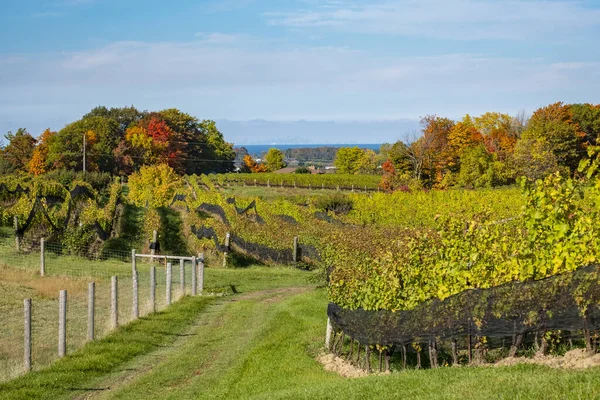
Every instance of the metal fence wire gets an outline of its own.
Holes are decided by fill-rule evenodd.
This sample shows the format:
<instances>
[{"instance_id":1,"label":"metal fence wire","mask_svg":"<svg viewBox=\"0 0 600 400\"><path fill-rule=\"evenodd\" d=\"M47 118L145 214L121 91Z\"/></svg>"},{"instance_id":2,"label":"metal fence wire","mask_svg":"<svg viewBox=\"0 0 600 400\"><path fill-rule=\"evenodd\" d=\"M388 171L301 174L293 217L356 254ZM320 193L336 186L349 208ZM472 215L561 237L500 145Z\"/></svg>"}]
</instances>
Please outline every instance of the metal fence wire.
<instances>
[{"instance_id":1,"label":"metal fence wire","mask_svg":"<svg viewBox=\"0 0 600 400\"><path fill-rule=\"evenodd\" d=\"M165 308L169 302L173 303L192 292L192 266L196 265L203 269L203 264L192 257L169 260L171 265L169 269L165 258L158 256L153 259L135 256L135 252L114 250L100 251L92 247L79 248L51 242L19 240L18 247L14 237L3 235L0 239L0 351L0 382L13 378L32 369L38 369L58 359L62 341L66 345L65 350L67 354L78 349L91 339L90 334L96 339L103 337L115 329L115 320L120 327L137 318ZM60 291L66 291L65 324L64 329L59 329L59 295ZM93 329L90 333L90 307L92 303ZM113 291L113 280L117 285L117 292ZM202 271L197 271L196 276L200 276Z\"/></svg>"}]
</instances>

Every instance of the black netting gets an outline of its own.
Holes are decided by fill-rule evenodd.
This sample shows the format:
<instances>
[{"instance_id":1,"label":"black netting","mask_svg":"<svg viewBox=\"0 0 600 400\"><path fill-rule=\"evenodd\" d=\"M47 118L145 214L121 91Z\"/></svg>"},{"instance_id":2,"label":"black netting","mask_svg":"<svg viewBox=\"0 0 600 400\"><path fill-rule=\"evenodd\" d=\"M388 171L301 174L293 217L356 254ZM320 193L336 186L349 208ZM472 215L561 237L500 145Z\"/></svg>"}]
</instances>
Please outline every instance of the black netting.
<instances>
[{"instance_id":1,"label":"black netting","mask_svg":"<svg viewBox=\"0 0 600 400\"><path fill-rule=\"evenodd\" d=\"M236 199L233 197L229 198L227 198L226 201L229 204L233 204L238 214L241 215L248 213L250 210L254 210L257 215L258 213L256 207L256 202L254 199L247 207L243 208L238 207L237 204Z\"/></svg>"},{"instance_id":2,"label":"black netting","mask_svg":"<svg viewBox=\"0 0 600 400\"><path fill-rule=\"evenodd\" d=\"M192 233L199 239L210 239L214 241L215 247L218 251L223 251L224 247L219 242L218 237L215 231L212 227L206 227L202 226L200 227L192 226L191 229Z\"/></svg>"},{"instance_id":3,"label":"black netting","mask_svg":"<svg viewBox=\"0 0 600 400\"><path fill-rule=\"evenodd\" d=\"M172 200L170 205L168 206L171 207L177 202L181 202L184 203L186 207L186 211L188 212L190 211L189 206L187 202L187 196L184 194L176 194Z\"/></svg>"},{"instance_id":4,"label":"black netting","mask_svg":"<svg viewBox=\"0 0 600 400\"><path fill-rule=\"evenodd\" d=\"M224 224L228 227L230 225L225 213L222 207L218 205L206 203L202 203L199 207L196 208L196 211L205 213L218 219Z\"/></svg>"},{"instance_id":5,"label":"black netting","mask_svg":"<svg viewBox=\"0 0 600 400\"><path fill-rule=\"evenodd\" d=\"M262 262L269 263L284 264L293 262L293 254L292 249L278 250L270 248L264 245L248 242L236 235L231 235L231 244L235 250L258 260Z\"/></svg>"},{"instance_id":6,"label":"black netting","mask_svg":"<svg viewBox=\"0 0 600 400\"><path fill-rule=\"evenodd\" d=\"M560 330L571 331L593 330L600 329L600 266L589 266L573 272L537 281L514 282L488 289L469 290L441 301L436 299L422 304L411 310L394 312L384 310L380 311L348 310L331 303L328 307L328 314L333 324L354 339L364 344L378 344L387 345L449 339L470 335L494 338L522 336L529 333Z\"/></svg>"},{"instance_id":7,"label":"black netting","mask_svg":"<svg viewBox=\"0 0 600 400\"><path fill-rule=\"evenodd\" d=\"M335 225L342 226L346 225L345 223L339 220L334 218L325 212L315 212L314 215L316 219L322 220Z\"/></svg>"}]
</instances>

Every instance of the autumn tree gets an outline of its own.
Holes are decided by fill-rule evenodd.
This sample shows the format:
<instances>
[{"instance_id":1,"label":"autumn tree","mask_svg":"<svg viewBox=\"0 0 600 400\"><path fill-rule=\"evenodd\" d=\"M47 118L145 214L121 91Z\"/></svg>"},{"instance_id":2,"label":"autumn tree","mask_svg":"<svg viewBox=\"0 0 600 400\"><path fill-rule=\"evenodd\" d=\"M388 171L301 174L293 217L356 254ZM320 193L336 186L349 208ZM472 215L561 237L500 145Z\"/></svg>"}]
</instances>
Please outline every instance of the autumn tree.
<instances>
[{"instance_id":1,"label":"autumn tree","mask_svg":"<svg viewBox=\"0 0 600 400\"><path fill-rule=\"evenodd\" d=\"M510 115L496 112L487 112L474 119L474 126L483 136L485 145L489 153L497 153L500 159L504 159L509 154L513 152L519 133L515 128L514 120Z\"/></svg>"},{"instance_id":2,"label":"autumn tree","mask_svg":"<svg viewBox=\"0 0 600 400\"><path fill-rule=\"evenodd\" d=\"M266 164L259 164L255 161L253 157L247 154L244 158L243 170L246 171L253 173L261 173L268 172L268 168Z\"/></svg>"},{"instance_id":3,"label":"autumn tree","mask_svg":"<svg viewBox=\"0 0 600 400\"><path fill-rule=\"evenodd\" d=\"M376 152L370 149L365 149L360 157L357 162L356 167L356 172L362 174L373 174L377 173L378 163L378 157Z\"/></svg>"},{"instance_id":4,"label":"autumn tree","mask_svg":"<svg viewBox=\"0 0 600 400\"><path fill-rule=\"evenodd\" d=\"M31 159L27 165L29 173L36 175L42 174L48 171L48 156L49 144L53 138L56 133L51 131L50 129L46 129L39 138L38 143L36 147L33 152Z\"/></svg>"},{"instance_id":5,"label":"autumn tree","mask_svg":"<svg viewBox=\"0 0 600 400\"><path fill-rule=\"evenodd\" d=\"M36 141L24 128L19 128L16 133L9 132L4 136L8 143L2 153L3 158L16 170L26 171L28 163L30 162L34 152Z\"/></svg>"},{"instance_id":6,"label":"autumn tree","mask_svg":"<svg viewBox=\"0 0 600 400\"><path fill-rule=\"evenodd\" d=\"M358 172L359 161L360 161L364 154L363 150L357 147L343 147L339 148L334 162L334 166L336 167L336 172L343 174L354 174Z\"/></svg>"},{"instance_id":7,"label":"autumn tree","mask_svg":"<svg viewBox=\"0 0 600 400\"><path fill-rule=\"evenodd\" d=\"M589 104L574 104L570 105L570 109L573 121L579 128L582 134L581 139L585 145L597 145L600 134L600 104L596 105Z\"/></svg>"},{"instance_id":8,"label":"autumn tree","mask_svg":"<svg viewBox=\"0 0 600 400\"><path fill-rule=\"evenodd\" d=\"M572 171L577 167L579 160L583 154L583 144L586 134L582 132L578 124L574 121L571 107L560 102L558 102L539 109L534 112L522 137L531 143L535 143L534 139L543 139L544 146L549 146L558 164L567 167Z\"/></svg>"},{"instance_id":9,"label":"autumn tree","mask_svg":"<svg viewBox=\"0 0 600 400\"><path fill-rule=\"evenodd\" d=\"M559 164L553 150L552 145L548 142L546 138L524 135L516 144L513 158L517 176L524 176L533 180L541 179L559 170Z\"/></svg>"},{"instance_id":10,"label":"autumn tree","mask_svg":"<svg viewBox=\"0 0 600 400\"><path fill-rule=\"evenodd\" d=\"M266 164L269 171L275 171L281 169L285 167L284 156L283 152L281 150L274 148L270 148L266 154L265 157Z\"/></svg>"},{"instance_id":11,"label":"autumn tree","mask_svg":"<svg viewBox=\"0 0 600 400\"><path fill-rule=\"evenodd\" d=\"M181 185L181 179L174 169L164 163L162 164L145 166L141 167L139 171L132 174L129 178L128 184L129 188L129 199L135 204L141 207L149 206L154 208L168 206Z\"/></svg>"}]
</instances>

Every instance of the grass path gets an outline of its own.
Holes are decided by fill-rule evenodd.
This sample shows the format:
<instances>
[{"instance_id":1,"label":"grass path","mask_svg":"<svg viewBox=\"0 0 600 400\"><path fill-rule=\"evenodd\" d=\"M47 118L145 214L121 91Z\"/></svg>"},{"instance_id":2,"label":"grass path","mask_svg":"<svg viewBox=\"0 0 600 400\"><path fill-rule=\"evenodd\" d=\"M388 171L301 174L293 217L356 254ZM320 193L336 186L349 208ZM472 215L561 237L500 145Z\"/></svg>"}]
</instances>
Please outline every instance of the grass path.
<instances>
[{"instance_id":1,"label":"grass path","mask_svg":"<svg viewBox=\"0 0 600 400\"><path fill-rule=\"evenodd\" d=\"M307 291L307 287L271 289L219 300L209 305L185 338L170 348L168 352L158 352L135 364L125 368L123 374L116 374L99 385L111 389L99 392L90 392L86 398L95 399L154 398L158 399L169 398L195 398L202 393L202 389L215 388L224 372L230 369L239 359L240 355L248 352L252 344L265 326L269 325L266 321L270 315L268 309L285 299ZM127 370L136 370L134 374L127 374Z\"/></svg>"}]
</instances>

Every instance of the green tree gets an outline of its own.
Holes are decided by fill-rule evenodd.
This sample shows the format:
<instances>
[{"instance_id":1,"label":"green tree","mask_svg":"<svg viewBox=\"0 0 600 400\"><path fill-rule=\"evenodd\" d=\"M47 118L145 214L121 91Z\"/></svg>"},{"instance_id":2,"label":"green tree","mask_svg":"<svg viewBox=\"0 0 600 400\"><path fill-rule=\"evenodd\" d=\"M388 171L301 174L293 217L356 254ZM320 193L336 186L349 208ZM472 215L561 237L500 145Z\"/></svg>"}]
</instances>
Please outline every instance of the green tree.
<instances>
[{"instance_id":1,"label":"green tree","mask_svg":"<svg viewBox=\"0 0 600 400\"><path fill-rule=\"evenodd\" d=\"M364 151L357 147L343 147L338 150L334 163L334 165L338 173L347 174L354 174L358 172L359 162L364 155Z\"/></svg>"},{"instance_id":2,"label":"green tree","mask_svg":"<svg viewBox=\"0 0 600 400\"><path fill-rule=\"evenodd\" d=\"M524 135L516 144L513 157L515 169L517 176L523 176L535 180L544 178L559 169L558 161L549 142L544 138L538 138Z\"/></svg>"},{"instance_id":3,"label":"green tree","mask_svg":"<svg viewBox=\"0 0 600 400\"><path fill-rule=\"evenodd\" d=\"M530 142L533 139L544 139L545 143L548 145L555 157L556 161L559 165L568 167L571 171L575 170L583 153L583 148L580 143L585 136L585 134L581 132L578 124L574 122L571 107L560 102L558 102L539 109L534 112L522 137Z\"/></svg>"},{"instance_id":4,"label":"green tree","mask_svg":"<svg viewBox=\"0 0 600 400\"><path fill-rule=\"evenodd\" d=\"M477 188L490 187L493 185L494 181L493 156L487 152L485 147L481 145L480 146L472 147L465 149L462 154L460 161L460 170L457 182L459 186L471 189Z\"/></svg>"},{"instance_id":5,"label":"green tree","mask_svg":"<svg viewBox=\"0 0 600 400\"><path fill-rule=\"evenodd\" d=\"M598 138L600 135L600 105L584 104L571 104L570 109L572 116L573 122L577 124L584 135L582 139L584 142L595 146L598 142Z\"/></svg>"},{"instance_id":6,"label":"green tree","mask_svg":"<svg viewBox=\"0 0 600 400\"><path fill-rule=\"evenodd\" d=\"M374 150L369 149L364 150L362 155L357 162L356 167L356 172L363 174L373 174L377 173L378 161L378 157Z\"/></svg>"},{"instance_id":7,"label":"green tree","mask_svg":"<svg viewBox=\"0 0 600 400\"><path fill-rule=\"evenodd\" d=\"M114 152L121 138L118 122L106 116L89 116L67 125L51 138L48 145L48 163L55 168L61 168L81 170L83 166L83 139L85 134L87 139L86 144L86 170L90 171L97 170L101 172L113 172L116 166Z\"/></svg>"},{"instance_id":8,"label":"green tree","mask_svg":"<svg viewBox=\"0 0 600 400\"><path fill-rule=\"evenodd\" d=\"M268 150L265 156L265 160L269 171L276 171L285 167L284 156L283 152L280 149L272 148Z\"/></svg>"},{"instance_id":9,"label":"green tree","mask_svg":"<svg viewBox=\"0 0 600 400\"><path fill-rule=\"evenodd\" d=\"M196 169L197 173L207 173L211 172L218 173L224 173L233 171L235 167L235 161L236 155L233 149L233 144L226 142L223 135L217 127L215 121L209 120L202 120L199 125L200 132L202 136L201 139L205 139L206 144L201 147L200 158L209 161L197 163ZM190 154L189 157L198 157L194 154Z\"/></svg>"},{"instance_id":10,"label":"green tree","mask_svg":"<svg viewBox=\"0 0 600 400\"><path fill-rule=\"evenodd\" d=\"M23 128L19 128L16 133L9 132L5 135L5 139L8 141L8 145L4 149L2 153L3 158L15 169L23 171L27 170L27 166L32 157L35 147L37 141Z\"/></svg>"},{"instance_id":11,"label":"green tree","mask_svg":"<svg viewBox=\"0 0 600 400\"><path fill-rule=\"evenodd\" d=\"M142 166L139 171L132 174L129 178L128 187L129 185L129 198L131 202L141 207L143 207L147 205L154 208L168 206L173 198L176 192L181 186L181 179L175 171L175 170L166 164L158 164L160 165Z\"/></svg>"}]
</instances>

